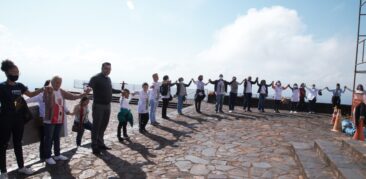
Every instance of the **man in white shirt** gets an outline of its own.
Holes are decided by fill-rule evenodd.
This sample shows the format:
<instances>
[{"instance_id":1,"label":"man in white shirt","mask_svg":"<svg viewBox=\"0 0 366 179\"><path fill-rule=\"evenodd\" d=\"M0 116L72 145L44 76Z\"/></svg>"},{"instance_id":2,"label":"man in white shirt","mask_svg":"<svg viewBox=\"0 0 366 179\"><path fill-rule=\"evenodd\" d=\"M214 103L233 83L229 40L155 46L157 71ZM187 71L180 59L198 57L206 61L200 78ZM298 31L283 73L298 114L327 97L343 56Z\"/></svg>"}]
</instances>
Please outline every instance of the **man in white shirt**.
<instances>
[{"instance_id":1,"label":"man in white shirt","mask_svg":"<svg viewBox=\"0 0 366 179\"><path fill-rule=\"evenodd\" d=\"M315 113L315 112L314 108L317 100L317 96L319 92L320 91L322 90L315 87L315 83L314 85L313 83L312 88L307 88L309 87L305 86L306 88L309 92L307 96L309 103L309 113Z\"/></svg>"},{"instance_id":2,"label":"man in white shirt","mask_svg":"<svg viewBox=\"0 0 366 179\"><path fill-rule=\"evenodd\" d=\"M160 95L160 90L161 82L157 82L159 81L159 77L157 73L156 73L152 75L153 81L152 86L151 84L150 89L151 89L149 102L150 104L150 120L152 125L156 125L159 124L156 120L156 109L159 103Z\"/></svg>"}]
</instances>

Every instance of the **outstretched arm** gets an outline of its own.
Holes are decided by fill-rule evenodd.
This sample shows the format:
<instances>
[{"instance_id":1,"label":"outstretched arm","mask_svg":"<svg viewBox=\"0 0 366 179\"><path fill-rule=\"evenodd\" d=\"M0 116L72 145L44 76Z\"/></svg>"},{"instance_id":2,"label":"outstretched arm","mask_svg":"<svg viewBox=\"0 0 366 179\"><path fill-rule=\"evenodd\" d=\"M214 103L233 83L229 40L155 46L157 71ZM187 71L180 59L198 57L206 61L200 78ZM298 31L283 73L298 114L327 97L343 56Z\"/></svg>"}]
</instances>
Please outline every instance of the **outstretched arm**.
<instances>
[{"instance_id":1,"label":"outstretched arm","mask_svg":"<svg viewBox=\"0 0 366 179\"><path fill-rule=\"evenodd\" d=\"M196 84L196 82L192 77L191 81L195 84Z\"/></svg>"},{"instance_id":2,"label":"outstretched arm","mask_svg":"<svg viewBox=\"0 0 366 179\"><path fill-rule=\"evenodd\" d=\"M253 84L254 84L258 82L258 78L257 76L255 81L249 81Z\"/></svg>"},{"instance_id":3,"label":"outstretched arm","mask_svg":"<svg viewBox=\"0 0 366 179\"><path fill-rule=\"evenodd\" d=\"M272 82L272 87L274 90L275 87L274 82Z\"/></svg>"},{"instance_id":4,"label":"outstretched arm","mask_svg":"<svg viewBox=\"0 0 366 179\"><path fill-rule=\"evenodd\" d=\"M187 84L185 84L185 87L189 87L191 85L192 81L191 81Z\"/></svg>"},{"instance_id":5,"label":"outstretched arm","mask_svg":"<svg viewBox=\"0 0 366 179\"><path fill-rule=\"evenodd\" d=\"M25 91L25 93L24 94L29 97L33 97L36 96L44 91L44 88L41 88L35 91L31 92L29 90Z\"/></svg>"},{"instance_id":6,"label":"outstretched arm","mask_svg":"<svg viewBox=\"0 0 366 179\"><path fill-rule=\"evenodd\" d=\"M215 82L217 81L212 81L210 78L208 83L213 84L217 83Z\"/></svg>"},{"instance_id":7,"label":"outstretched arm","mask_svg":"<svg viewBox=\"0 0 366 179\"><path fill-rule=\"evenodd\" d=\"M271 87L272 85L273 83L274 85L274 81L271 82L271 83L267 85L268 84L264 84L267 86L265 87Z\"/></svg>"},{"instance_id":8,"label":"outstretched arm","mask_svg":"<svg viewBox=\"0 0 366 179\"><path fill-rule=\"evenodd\" d=\"M290 88L292 91L293 89L294 88L290 86L290 84L287 85L289 89Z\"/></svg>"},{"instance_id":9,"label":"outstretched arm","mask_svg":"<svg viewBox=\"0 0 366 179\"><path fill-rule=\"evenodd\" d=\"M347 87L344 89L347 90L352 93L355 92L353 90Z\"/></svg>"}]
</instances>

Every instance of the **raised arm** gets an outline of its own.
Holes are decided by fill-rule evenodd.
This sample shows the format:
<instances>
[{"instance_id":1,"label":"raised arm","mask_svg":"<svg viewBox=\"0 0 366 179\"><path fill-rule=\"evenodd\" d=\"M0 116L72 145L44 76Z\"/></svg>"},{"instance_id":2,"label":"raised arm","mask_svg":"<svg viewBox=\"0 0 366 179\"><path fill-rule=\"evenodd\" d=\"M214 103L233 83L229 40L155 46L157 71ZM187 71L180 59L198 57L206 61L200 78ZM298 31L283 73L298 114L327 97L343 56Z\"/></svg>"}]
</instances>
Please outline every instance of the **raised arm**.
<instances>
[{"instance_id":1,"label":"raised arm","mask_svg":"<svg viewBox=\"0 0 366 179\"><path fill-rule=\"evenodd\" d=\"M192 80L187 84L185 84L185 87L189 87L191 85L192 81Z\"/></svg>"},{"instance_id":2,"label":"raised arm","mask_svg":"<svg viewBox=\"0 0 366 179\"><path fill-rule=\"evenodd\" d=\"M27 103L39 103L43 101L43 100L40 95L39 95L32 97L25 100Z\"/></svg>"},{"instance_id":3,"label":"raised arm","mask_svg":"<svg viewBox=\"0 0 366 179\"><path fill-rule=\"evenodd\" d=\"M210 78L208 83L213 84L217 83L215 82L217 81L212 81Z\"/></svg>"},{"instance_id":4,"label":"raised arm","mask_svg":"<svg viewBox=\"0 0 366 179\"><path fill-rule=\"evenodd\" d=\"M33 97L36 96L44 91L44 88L41 88L35 91L31 92L29 90L25 91L25 93L24 94L29 97Z\"/></svg>"},{"instance_id":5,"label":"raised arm","mask_svg":"<svg viewBox=\"0 0 366 179\"><path fill-rule=\"evenodd\" d=\"M170 83L169 86L171 87L178 84L178 82L174 82L176 83Z\"/></svg>"},{"instance_id":6,"label":"raised arm","mask_svg":"<svg viewBox=\"0 0 366 179\"><path fill-rule=\"evenodd\" d=\"M345 90L347 90L352 93L353 93L356 92L351 89L347 87L345 87Z\"/></svg>"},{"instance_id":7,"label":"raised arm","mask_svg":"<svg viewBox=\"0 0 366 179\"><path fill-rule=\"evenodd\" d=\"M74 100L79 99L87 95L87 93L88 95L91 89L89 87L84 93L76 95L66 91L62 89L60 89L63 97L68 100Z\"/></svg>"},{"instance_id":8,"label":"raised arm","mask_svg":"<svg viewBox=\"0 0 366 179\"><path fill-rule=\"evenodd\" d=\"M274 82L273 80L272 83L268 84L269 85L265 84L267 88L273 86L271 85L275 83Z\"/></svg>"},{"instance_id":9,"label":"raised arm","mask_svg":"<svg viewBox=\"0 0 366 179\"><path fill-rule=\"evenodd\" d=\"M285 89L289 88L289 84L287 85L282 87L283 90L287 90Z\"/></svg>"},{"instance_id":10,"label":"raised arm","mask_svg":"<svg viewBox=\"0 0 366 179\"><path fill-rule=\"evenodd\" d=\"M258 78L257 76L255 81L249 81L253 84L256 84L258 82Z\"/></svg>"},{"instance_id":11,"label":"raised arm","mask_svg":"<svg viewBox=\"0 0 366 179\"><path fill-rule=\"evenodd\" d=\"M289 89L290 88L292 90L293 90L293 86L292 88L290 84L287 85Z\"/></svg>"}]
</instances>

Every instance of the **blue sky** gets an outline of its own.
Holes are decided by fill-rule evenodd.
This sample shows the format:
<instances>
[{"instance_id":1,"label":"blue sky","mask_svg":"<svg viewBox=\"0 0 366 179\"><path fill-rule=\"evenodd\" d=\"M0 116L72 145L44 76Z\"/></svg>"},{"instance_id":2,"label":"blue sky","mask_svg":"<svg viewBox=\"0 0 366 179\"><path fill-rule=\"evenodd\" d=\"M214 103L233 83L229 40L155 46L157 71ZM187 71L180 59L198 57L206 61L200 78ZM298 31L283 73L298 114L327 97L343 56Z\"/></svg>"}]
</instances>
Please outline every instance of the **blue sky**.
<instances>
[{"instance_id":1,"label":"blue sky","mask_svg":"<svg viewBox=\"0 0 366 179\"><path fill-rule=\"evenodd\" d=\"M111 78L116 82L124 80L139 84L145 81L151 81L151 74L157 72L170 75L173 79L183 75L187 80L202 73L208 78L216 78L221 72L229 79L234 75L241 79L249 75L265 78L269 81L280 79L285 83L301 82L316 83L321 87L340 82L351 87L358 7L359 0L233 0L229 1L215 0L111 0L105 1L97 0L59 1L33 0L0 0L0 59L11 58L20 66L22 73L21 80L33 87L40 85L47 78L57 74L64 77L64 86L71 87L73 79L86 79L99 71L101 62L111 60L113 67ZM338 63L327 70L321 70L331 63ZM248 52L238 52L235 48L248 50ZM265 66L265 74L259 66ZM290 37L281 37L282 32ZM303 68L295 66L302 63ZM253 27L245 26L249 24Z\"/></svg>"}]
</instances>

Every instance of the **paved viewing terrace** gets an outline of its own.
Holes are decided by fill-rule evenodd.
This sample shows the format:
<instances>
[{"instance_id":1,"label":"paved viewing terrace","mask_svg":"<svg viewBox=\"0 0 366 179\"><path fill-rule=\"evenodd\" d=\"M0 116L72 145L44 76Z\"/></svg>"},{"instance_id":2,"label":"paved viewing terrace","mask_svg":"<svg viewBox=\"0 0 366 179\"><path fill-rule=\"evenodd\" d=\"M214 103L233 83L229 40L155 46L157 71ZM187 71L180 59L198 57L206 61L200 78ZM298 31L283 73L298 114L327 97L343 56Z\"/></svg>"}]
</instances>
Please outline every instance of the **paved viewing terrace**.
<instances>
[{"instance_id":1,"label":"paved viewing terrace","mask_svg":"<svg viewBox=\"0 0 366 179\"><path fill-rule=\"evenodd\" d=\"M365 161L366 148L363 143L359 143L351 140L340 133L331 132L331 127L329 123L331 116L327 114L310 114L304 113L290 114L287 110L277 114L268 109L266 113L260 113L256 111L251 113L245 112L238 106L234 113L215 114L213 104L203 103L201 114L196 113L193 106L185 108L183 116L178 116L175 110L169 108L171 120L158 119L160 126L147 126L148 133L143 135L138 132L137 127L138 123L135 104L131 106L135 119L135 125L132 129L128 126L128 131L131 141L119 142L116 136L118 104L113 102L111 119L105 137L106 143L113 149L103 153L100 157L91 154L90 141L90 131L85 131L82 147L76 148L75 139L75 133L70 132L68 136L61 139L63 154L71 159L64 162L59 162L54 166L47 166L39 161L38 152L38 143L30 145L24 147L24 154L27 164L32 166L38 172L26 178L79 178L83 179L88 178L203 178L276 178L280 179L307 178L366 178L366 168ZM8 150L8 166L12 169L16 169L16 163L12 151ZM10 172L10 177L21 178L27 177L14 172ZM70 131L73 118L69 117ZM70 108L76 103L67 102ZM226 105L223 111L227 111ZM162 108L158 108L159 113Z\"/></svg>"}]
</instances>

